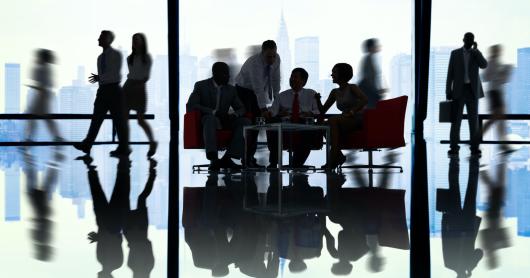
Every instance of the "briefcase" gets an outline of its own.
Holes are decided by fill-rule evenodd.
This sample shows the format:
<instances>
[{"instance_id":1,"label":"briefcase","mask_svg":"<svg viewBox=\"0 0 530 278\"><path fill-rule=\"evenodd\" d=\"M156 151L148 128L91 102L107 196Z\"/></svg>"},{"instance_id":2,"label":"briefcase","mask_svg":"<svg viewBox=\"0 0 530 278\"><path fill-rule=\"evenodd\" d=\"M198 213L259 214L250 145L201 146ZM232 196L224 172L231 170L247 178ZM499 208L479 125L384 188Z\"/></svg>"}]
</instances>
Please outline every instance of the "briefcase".
<instances>
[{"instance_id":1,"label":"briefcase","mask_svg":"<svg viewBox=\"0 0 530 278\"><path fill-rule=\"evenodd\" d=\"M439 122L444 123L448 123L452 122L452 115L453 117L452 108L452 100L448 100L446 101L441 101L439 104Z\"/></svg>"}]
</instances>

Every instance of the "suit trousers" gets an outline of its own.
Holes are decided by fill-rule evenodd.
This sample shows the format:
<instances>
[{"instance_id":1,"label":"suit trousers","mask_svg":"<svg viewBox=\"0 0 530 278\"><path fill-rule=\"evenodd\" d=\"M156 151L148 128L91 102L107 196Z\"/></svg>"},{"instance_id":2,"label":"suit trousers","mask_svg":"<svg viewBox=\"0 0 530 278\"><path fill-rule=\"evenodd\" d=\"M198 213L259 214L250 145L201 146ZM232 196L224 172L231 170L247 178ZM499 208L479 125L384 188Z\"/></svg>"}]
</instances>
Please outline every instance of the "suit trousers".
<instances>
[{"instance_id":1,"label":"suit trousers","mask_svg":"<svg viewBox=\"0 0 530 278\"><path fill-rule=\"evenodd\" d=\"M250 124L250 120L244 117L231 117L228 119L221 120L217 116L210 114L206 114L202 116L203 137L206 153L214 152L218 152L217 141L217 134L218 120L220 120L223 128L232 130L232 138L230 144L227 149L227 153L229 157L238 159L242 158L244 152L244 148L243 127Z\"/></svg>"},{"instance_id":2,"label":"suit trousers","mask_svg":"<svg viewBox=\"0 0 530 278\"><path fill-rule=\"evenodd\" d=\"M257 98L254 91L237 85L236 86L237 93L239 98L243 104L247 113L252 113L252 123L256 124L255 122L256 117L261 117L261 111L259 107L257 102ZM255 153L257 148L257 144L258 132L256 131L247 131L247 153L248 157L245 159L249 159L253 157Z\"/></svg>"},{"instance_id":3,"label":"suit trousers","mask_svg":"<svg viewBox=\"0 0 530 278\"><path fill-rule=\"evenodd\" d=\"M94 105L93 115L87 135L83 142L87 144L92 145L97 136L106 114L110 111L114 125L115 125L118 137L120 150L128 150L129 138L129 133L127 111L124 100L122 90L118 82L113 84L100 85L98 89Z\"/></svg>"},{"instance_id":4,"label":"suit trousers","mask_svg":"<svg viewBox=\"0 0 530 278\"><path fill-rule=\"evenodd\" d=\"M470 148L474 150L478 149L479 145L480 135L478 115L478 98L474 96L470 85L466 84L464 87L464 92L458 99L454 99L453 102L452 113L454 113L450 131L450 145L452 149L459 149L458 143L460 140L460 129L463 116L463 109L465 105L467 111L470 135Z\"/></svg>"}]
</instances>

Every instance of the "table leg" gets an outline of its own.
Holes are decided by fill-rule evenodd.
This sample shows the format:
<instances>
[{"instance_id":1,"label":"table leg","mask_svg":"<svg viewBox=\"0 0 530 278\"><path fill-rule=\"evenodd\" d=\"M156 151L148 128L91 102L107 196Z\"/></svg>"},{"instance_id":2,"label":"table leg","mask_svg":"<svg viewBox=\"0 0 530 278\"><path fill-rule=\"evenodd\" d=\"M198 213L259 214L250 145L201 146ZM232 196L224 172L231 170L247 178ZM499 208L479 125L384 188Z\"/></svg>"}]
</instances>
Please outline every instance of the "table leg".
<instances>
[{"instance_id":1,"label":"table leg","mask_svg":"<svg viewBox=\"0 0 530 278\"><path fill-rule=\"evenodd\" d=\"M282 134L282 130L281 125L282 124L278 125L278 169L281 171L283 167L283 162L282 151L283 147Z\"/></svg>"},{"instance_id":2,"label":"table leg","mask_svg":"<svg viewBox=\"0 0 530 278\"><path fill-rule=\"evenodd\" d=\"M327 167L325 168L329 169L330 164L329 163L330 145L329 143L330 141L330 128L328 127L326 127L326 165Z\"/></svg>"},{"instance_id":3,"label":"table leg","mask_svg":"<svg viewBox=\"0 0 530 278\"><path fill-rule=\"evenodd\" d=\"M242 160L242 165L243 169L246 169L247 161L247 151L248 153L247 146L247 128L245 127L243 127L243 131L244 145L244 152Z\"/></svg>"}]
</instances>

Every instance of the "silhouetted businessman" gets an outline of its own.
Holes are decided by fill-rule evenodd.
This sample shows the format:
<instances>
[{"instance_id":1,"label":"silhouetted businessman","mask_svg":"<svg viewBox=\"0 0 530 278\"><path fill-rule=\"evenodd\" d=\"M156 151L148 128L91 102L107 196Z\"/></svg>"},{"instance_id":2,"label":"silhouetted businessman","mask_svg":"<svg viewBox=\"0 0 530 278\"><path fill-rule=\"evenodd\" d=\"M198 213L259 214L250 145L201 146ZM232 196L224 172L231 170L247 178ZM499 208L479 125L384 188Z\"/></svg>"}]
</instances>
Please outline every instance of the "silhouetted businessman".
<instances>
[{"instance_id":1,"label":"silhouetted businessman","mask_svg":"<svg viewBox=\"0 0 530 278\"><path fill-rule=\"evenodd\" d=\"M479 68L485 69L488 64L482 54L477 48L477 44L474 40L474 35L469 32L464 35L464 46L451 52L448 69L446 85L446 98L453 101L451 110L452 116L452 120L450 134L450 146L449 155L454 155L458 154L459 148L458 144L460 140L460 128L463 116L463 109L465 104L467 110L470 132L470 146L472 155L481 155L479 147L480 133L478 125L478 99L484 97L483 90L480 77L478 73Z\"/></svg>"},{"instance_id":2,"label":"silhouetted businessman","mask_svg":"<svg viewBox=\"0 0 530 278\"><path fill-rule=\"evenodd\" d=\"M455 271L458 278L463 277L470 277L474 269L483 256L483 250L474 247L481 221L480 217L476 216L476 199L478 180L478 171L479 165L477 156L472 156L469 163L469 172L467 188L463 207L461 209L459 174L459 157L451 157L449 168L449 188L446 195L437 194L437 204L442 206L436 209L442 210L442 247L444 262L446 267Z\"/></svg>"},{"instance_id":3,"label":"silhouetted businessman","mask_svg":"<svg viewBox=\"0 0 530 278\"><path fill-rule=\"evenodd\" d=\"M75 148L82 151L87 154L90 154L91 147L96 138L105 116L109 110L116 129L119 141L119 145L117 149L111 152L111 156L129 155L130 151L128 144L129 139L128 132L127 112L120 83L121 77L120 73L122 62L122 57L119 51L112 48L111 45L114 39L114 35L111 31L103 30L98 40L99 44L104 50L97 60L98 75L92 74L89 78L90 83L98 82L99 86L94 104L93 116L91 122L87 135L83 141L74 145Z\"/></svg>"},{"instance_id":4,"label":"silhouetted businessman","mask_svg":"<svg viewBox=\"0 0 530 278\"><path fill-rule=\"evenodd\" d=\"M244 149L243 126L250 124L250 120L244 117L245 109L238 97L235 87L229 84L230 73L228 65L223 62L216 62L212 67L212 71L213 77L208 79L196 82L192 93L187 103L187 110L190 111L196 110L201 112L201 121L203 129L203 139L205 144L206 156L211 162L209 169L214 170L221 168L240 169L231 159L242 159L244 154ZM218 161L217 129L232 129L233 135L230 144L222 159ZM235 113L228 114L231 107Z\"/></svg>"},{"instance_id":5,"label":"silhouetted businessman","mask_svg":"<svg viewBox=\"0 0 530 278\"><path fill-rule=\"evenodd\" d=\"M88 177L93 203L93 207L96 219L96 223L98 227L98 231L89 233L88 238L91 243L97 242L96 251L97 258L102 266L102 270L98 273L98 277L113 277L111 272L121 267L123 263L122 236L122 230L124 226L124 221L130 210L130 202L129 198L130 190L130 163L128 158L120 158L118 165L115 184L110 201L108 201L102 188L95 166L91 165L92 158L89 156L85 156L84 161L88 169Z\"/></svg>"}]
</instances>

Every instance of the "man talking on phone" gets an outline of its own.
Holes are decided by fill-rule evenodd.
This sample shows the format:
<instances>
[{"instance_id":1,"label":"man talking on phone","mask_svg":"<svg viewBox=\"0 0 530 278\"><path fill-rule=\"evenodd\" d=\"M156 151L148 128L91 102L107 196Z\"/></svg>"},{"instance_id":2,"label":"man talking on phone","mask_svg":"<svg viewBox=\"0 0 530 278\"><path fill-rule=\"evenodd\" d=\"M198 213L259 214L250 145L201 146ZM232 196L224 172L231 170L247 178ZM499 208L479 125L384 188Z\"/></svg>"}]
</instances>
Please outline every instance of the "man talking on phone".
<instances>
[{"instance_id":1,"label":"man talking on phone","mask_svg":"<svg viewBox=\"0 0 530 278\"><path fill-rule=\"evenodd\" d=\"M447 100L452 100L452 105L451 109L452 117L452 122L450 132L450 146L449 155L458 155L459 150L460 132L460 128L463 116L463 109L465 104L468 116L470 135L470 143L471 155L480 156L481 152L479 148L480 132L478 128L479 124L478 119L478 100L484 96L482 85L478 72L480 68L485 69L488 64L482 54L477 48L477 42L475 42L473 33L469 32L463 36L464 47L456 49L451 52L447 76L446 89L446 96Z\"/></svg>"}]
</instances>

